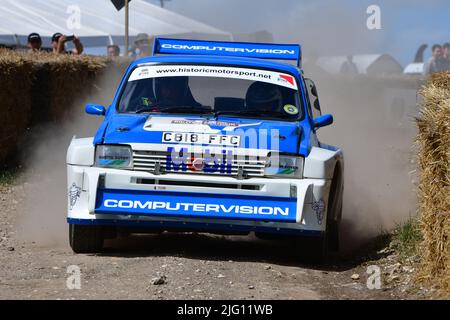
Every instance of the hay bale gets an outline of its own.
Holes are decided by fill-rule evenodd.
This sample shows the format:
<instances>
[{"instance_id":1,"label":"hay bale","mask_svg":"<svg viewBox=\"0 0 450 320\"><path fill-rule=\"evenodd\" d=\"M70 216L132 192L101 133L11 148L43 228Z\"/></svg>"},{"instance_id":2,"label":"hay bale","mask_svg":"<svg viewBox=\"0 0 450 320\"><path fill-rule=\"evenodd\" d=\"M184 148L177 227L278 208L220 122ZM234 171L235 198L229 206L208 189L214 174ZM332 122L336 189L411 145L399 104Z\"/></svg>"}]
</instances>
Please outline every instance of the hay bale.
<instances>
[{"instance_id":1,"label":"hay bale","mask_svg":"<svg viewBox=\"0 0 450 320\"><path fill-rule=\"evenodd\" d=\"M421 270L419 274L419 279L428 280L432 283L437 285L448 298L450 294L450 72L431 75L426 86L421 89L420 94L423 98L421 111L417 120L418 130L417 138L419 175L418 199L420 224L423 236L421 255Z\"/></svg>"},{"instance_id":2,"label":"hay bale","mask_svg":"<svg viewBox=\"0 0 450 320\"><path fill-rule=\"evenodd\" d=\"M83 109L80 104L82 97L88 95L92 92L96 78L99 72L106 67L106 59L99 57L68 55L55 55L51 53L36 53L30 54L30 58L39 63L39 67L45 71L41 73L41 77L35 81L46 86L46 91L40 95L44 94L48 97L47 101L47 105L40 106L41 111L47 113L47 121L60 121L68 118L75 107L78 111Z\"/></svg>"},{"instance_id":3,"label":"hay bale","mask_svg":"<svg viewBox=\"0 0 450 320\"><path fill-rule=\"evenodd\" d=\"M18 147L28 137L24 136L28 128L40 125L47 122L60 122L70 119L74 113L79 114L83 112L86 97L95 96L106 101L117 88L121 77L130 60L128 59L108 60L104 57L68 55L57 55L45 52L31 53L0 49L0 102L0 111L2 115L0 119L0 163L5 163L8 158L15 163Z\"/></svg>"},{"instance_id":4,"label":"hay bale","mask_svg":"<svg viewBox=\"0 0 450 320\"><path fill-rule=\"evenodd\" d=\"M49 97L48 105L43 107L48 107L48 120L53 122L71 119L76 114L78 115L84 111L84 105L86 97L95 97L105 103L109 103L112 101L106 101L106 96L110 97L111 93L116 91L120 80L126 68L131 61L128 59L109 60L105 57L68 55L59 55L40 53L38 55L40 63L46 65L48 79L42 79L41 83L47 84L47 94Z\"/></svg>"},{"instance_id":5,"label":"hay bale","mask_svg":"<svg viewBox=\"0 0 450 320\"><path fill-rule=\"evenodd\" d=\"M23 132L27 130L30 118L31 102L31 88L34 75L32 63L22 55L6 49L0 49L0 109L1 114L0 119L0 163L4 162L8 159L14 158L17 153L17 145Z\"/></svg>"}]
</instances>

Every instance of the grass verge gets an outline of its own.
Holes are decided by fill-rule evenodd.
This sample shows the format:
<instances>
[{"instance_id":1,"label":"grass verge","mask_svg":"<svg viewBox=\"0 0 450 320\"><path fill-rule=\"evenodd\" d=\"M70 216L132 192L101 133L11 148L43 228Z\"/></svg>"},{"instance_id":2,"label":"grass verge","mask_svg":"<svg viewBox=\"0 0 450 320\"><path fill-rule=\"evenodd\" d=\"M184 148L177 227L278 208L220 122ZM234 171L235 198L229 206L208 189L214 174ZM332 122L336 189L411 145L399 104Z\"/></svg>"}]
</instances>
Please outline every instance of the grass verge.
<instances>
[{"instance_id":1,"label":"grass verge","mask_svg":"<svg viewBox=\"0 0 450 320\"><path fill-rule=\"evenodd\" d=\"M418 255L419 251L420 244L423 240L419 224L417 218L411 218L403 223L398 224L394 230L392 236L393 248L398 253L400 258L403 259L409 258Z\"/></svg>"},{"instance_id":2,"label":"grass verge","mask_svg":"<svg viewBox=\"0 0 450 320\"><path fill-rule=\"evenodd\" d=\"M0 186L8 186L12 185L17 178L18 174L18 169L2 169L4 170L0 170Z\"/></svg>"}]
</instances>

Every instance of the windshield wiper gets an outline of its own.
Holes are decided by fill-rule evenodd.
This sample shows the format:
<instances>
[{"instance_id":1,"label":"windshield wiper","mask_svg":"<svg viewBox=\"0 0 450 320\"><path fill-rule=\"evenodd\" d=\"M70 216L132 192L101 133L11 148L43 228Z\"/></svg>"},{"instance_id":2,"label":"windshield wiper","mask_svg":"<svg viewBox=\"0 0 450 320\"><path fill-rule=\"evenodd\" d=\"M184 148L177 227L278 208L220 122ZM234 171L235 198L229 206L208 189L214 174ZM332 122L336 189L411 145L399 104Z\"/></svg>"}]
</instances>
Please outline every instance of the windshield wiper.
<instances>
[{"instance_id":1,"label":"windshield wiper","mask_svg":"<svg viewBox=\"0 0 450 320\"><path fill-rule=\"evenodd\" d=\"M172 107L168 107L160 108L158 112L170 112L195 113L212 113L212 108L208 106L174 106Z\"/></svg>"},{"instance_id":2,"label":"windshield wiper","mask_svg":"<svg viewBox=\"0 0 450 320\"><path fill-rule=\"evenodd\" d=\"M153 112L150 110L152 109L148 107L150 106L145 106L141 108L134 111L134 113L139 114L137 113L149 112Z\"/></svg>"},{"instance_id":3,"label":"windshield wiper","mask_svg":"<svg viewBox=\"0 0 450 320\"><path fill-rule=\"evenodd\" d=\"M255 115L263 117L269 115L267 114L277 115L281 115L284 119L286 116L287 115L283 113L278 111L264 111L264 112L256 110L243 110L239 111L219 111L214 113L214 114L216 117L220 115L226 114L235 115L247 115L251 116Z\"/></svg>"},{"instance_id":4,"label":"windshield wiper","mask_svg":"<svg viewBox=\"0 0 450 320\"><path fill-rule=\"evenodd\" d=\"M141 113L145 112L154 113L168 113L172 112L189 113L212 113L212 108L208 106L195 107L191 106L181 106L165 107L159 108L159 107L154 105L154 106L142 108L135 111L135 113Z\"/></svg>"},{"instance_id":5,"label":"windshield wiper","mask_svg":"<svg viewBox=\"0 0 450 320\"><path fill-rule=\"evenodd\" d=\"M229 110L231 111L218 111L214 113L215 116L224 115L222 114L239 115L261 115L261 113L257 111L233 111Z\"/></svg>"}]
</instances>

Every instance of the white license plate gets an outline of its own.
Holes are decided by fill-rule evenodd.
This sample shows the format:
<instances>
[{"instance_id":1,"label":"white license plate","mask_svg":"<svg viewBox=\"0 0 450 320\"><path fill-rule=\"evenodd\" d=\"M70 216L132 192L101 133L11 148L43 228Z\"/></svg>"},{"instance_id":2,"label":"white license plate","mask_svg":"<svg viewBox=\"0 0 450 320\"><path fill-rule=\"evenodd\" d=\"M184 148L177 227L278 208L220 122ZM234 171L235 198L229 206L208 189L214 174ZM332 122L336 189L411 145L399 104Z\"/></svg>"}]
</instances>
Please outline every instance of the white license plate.
<instances>
[{"instance_id":1,"label":"white license plate","mask_svg":"<svg viewBox=\"0 0 450 320\"><path fill-rule=\"evenodd\" d=\"M197 144L217 145L224 146L239 146L240 142L240 136L236 135L230 135L198 133L167 132L163 132L162 137L162 142L169 143L174 143Z\"/></svg>"}]
</instances>

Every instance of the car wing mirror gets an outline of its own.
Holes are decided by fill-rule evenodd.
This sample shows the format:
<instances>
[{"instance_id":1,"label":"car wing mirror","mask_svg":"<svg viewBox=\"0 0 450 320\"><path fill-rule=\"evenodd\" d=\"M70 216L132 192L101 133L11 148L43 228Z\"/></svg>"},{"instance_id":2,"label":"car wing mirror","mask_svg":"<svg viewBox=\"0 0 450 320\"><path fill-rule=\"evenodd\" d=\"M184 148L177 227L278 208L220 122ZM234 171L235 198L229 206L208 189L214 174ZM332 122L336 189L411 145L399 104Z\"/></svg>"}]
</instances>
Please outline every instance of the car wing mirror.
<instances>
[{"instance_id":1,"label":"car wing mirror","mask_svg":"<svg viewBox=\"0 0 450 320\"><path fill-rule=\"evenodd\" d=\"M317 128L327 126L333 123L333 116L330 114L327 114L319 116L318 117L314 119L314 127Z\"/></svg>"},{"instance_id":2,"label":"car wing mirror","mask_svg":"<svg viewBox=\"0 0 450 320\"><path fill-rule=\"evenodd\" d=\"M106 114L106 109L104 106L95 104L87 104L85 108L86 113L92 115L101 115L101 116Z\"/></svg>"}]
</instances>

